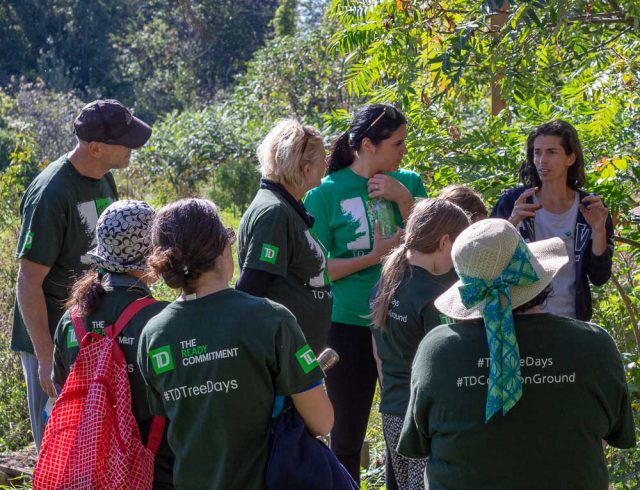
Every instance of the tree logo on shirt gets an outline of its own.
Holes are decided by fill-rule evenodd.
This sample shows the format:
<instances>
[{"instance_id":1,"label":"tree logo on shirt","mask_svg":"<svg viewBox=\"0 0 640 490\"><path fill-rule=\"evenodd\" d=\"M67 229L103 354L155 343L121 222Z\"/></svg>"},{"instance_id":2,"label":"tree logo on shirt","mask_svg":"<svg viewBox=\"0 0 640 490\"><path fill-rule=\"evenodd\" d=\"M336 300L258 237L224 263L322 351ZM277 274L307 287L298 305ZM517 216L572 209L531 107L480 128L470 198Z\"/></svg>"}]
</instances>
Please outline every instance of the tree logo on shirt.
<instances>
[{"instance_id":1,"label":"tree logo on shirt","mask_svg":"<svg viewBox=\"0 0 640 490\"><path fill-rule=\"evenodd\" d=\"M308 344L307 344L295 353L296 359L297 359L305 374L309 373L311 371L315 368L319 366L318 362L314 353Z\"/></svg>"},{"instance_id":2,"label":"tree logo on shirt","mask_svg":"<svg viewBox=\"0 0 640 490\"><path fill-rule=\"evenodd\" d=\"M151 360L154 371L157 375L174 369L174 363L172 358L171 349L169 345L150 350L149 355Z\"/></svg>"},{"instance_id":3,"label":"tree logo on shirt","mask_svg":"<svg viewBox=\"0 0 640 490\"><path fill-rule=\"evenodd\" d=\"M275 264L276 262L279 251L279 247L267 243L263 243L262 249L261 251L260 260L271 264Z\"/></svg>"},{"instance_id":4,"label":"tree logo on shirt","mask_svg":"<svg viewBox=\"0 0 640 490\"><path fill-rule=\"evenodd\" d=\"M112 199L107 197L104 197L100 198L94 199L96 210L98 217L99 217L106 208L111 204L112 200Z\"/></svg>"},{"instance_id":5,"label":"tree logo on shirt","mask_svg":"<svg viewBox=\"0 0 640 490\"><path fill-rule=\"evenodd\" d=\"M35 234L33 231L28 231L26 235L24 246L24 249L29 250L31 250L33 241Z\"/></svg>"}]
</instances>

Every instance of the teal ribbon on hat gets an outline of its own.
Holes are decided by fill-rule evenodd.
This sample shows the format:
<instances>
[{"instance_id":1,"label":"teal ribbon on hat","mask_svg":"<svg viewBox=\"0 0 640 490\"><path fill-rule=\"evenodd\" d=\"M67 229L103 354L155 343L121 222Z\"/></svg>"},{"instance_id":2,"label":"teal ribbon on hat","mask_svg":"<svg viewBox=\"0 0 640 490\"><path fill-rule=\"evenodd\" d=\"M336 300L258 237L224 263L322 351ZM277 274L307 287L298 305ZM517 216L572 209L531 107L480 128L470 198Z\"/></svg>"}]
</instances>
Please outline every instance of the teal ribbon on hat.
<instances>
[{"instance_id":1,"label":"teal ribbon on hat","mask_svg":"<svg viewBox=\"0 0 640 490\"><path fill-rule=\"evenodd\" d=\"M459 289L462 302L466 308L471 308L484 301L483 315L490 355L490 367L485 415L485 423L497 412L501 410L504 416L522 397L522 385L520 369L520 356L515 331L512 310L510 287L527 285L537 282L539 278L531 262L531 253L521 238L512 258L498 278L491 280L485 280L459 274L462 284Z\"/></svg>"}]
</instances>

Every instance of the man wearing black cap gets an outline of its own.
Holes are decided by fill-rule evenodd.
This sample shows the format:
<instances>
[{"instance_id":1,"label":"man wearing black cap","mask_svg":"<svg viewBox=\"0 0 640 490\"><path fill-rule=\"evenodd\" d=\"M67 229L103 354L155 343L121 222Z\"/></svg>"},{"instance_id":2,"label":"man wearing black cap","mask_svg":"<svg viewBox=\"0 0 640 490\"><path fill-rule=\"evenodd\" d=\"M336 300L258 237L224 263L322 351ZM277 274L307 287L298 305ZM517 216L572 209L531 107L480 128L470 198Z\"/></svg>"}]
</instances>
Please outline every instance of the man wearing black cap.
<instances>
[{"instance_id":1,"label":"man wearing black cap","mask_svg":"<svg viewBox=\"0 0 640 490\"><path fill-rule=\"evenodd\" d=\"M128 167L131 151L144 145L151 135L151 127L132 115L126 107L116 100L97 100L85 106L74 121L74 131L78 141L75 148L42 171L27 188L20 205L22 223L17 252L19 267L11 349L20 352L26 382L31 425L37 449L40 444L44 431L43 411L49 397L56 398L56 393L51 378L53 346L52 337L61 316L74 278L79 276L85 268L83 257L95 241L95 229L99 215L109 204L117 199L117 189L110 170Z\"/></svg>"}]
</instances>

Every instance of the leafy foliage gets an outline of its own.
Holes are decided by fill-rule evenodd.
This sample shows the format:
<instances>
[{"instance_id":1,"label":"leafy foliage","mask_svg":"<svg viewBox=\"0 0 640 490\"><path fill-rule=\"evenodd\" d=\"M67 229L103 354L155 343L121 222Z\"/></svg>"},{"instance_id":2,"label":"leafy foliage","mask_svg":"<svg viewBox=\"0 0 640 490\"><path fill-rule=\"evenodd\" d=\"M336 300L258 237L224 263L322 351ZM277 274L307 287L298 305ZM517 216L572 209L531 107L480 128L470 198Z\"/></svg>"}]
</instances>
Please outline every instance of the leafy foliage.
<instances>
[{"instance_id":1,"label":"leafy foliage","mask_svg":"<svg viewBox=\"0 0 640 490\"><path fill-rule=\"evenodd\" d=\"M260 47L270 31L269 24L277 6L277 0L108 0L9 0L0 4L0 86L19 76L31 81L41 78L48 88L61 92L74 91L89 100L101 97L117 98L129 105L140 105L139 114L151 120L173 109L184 109L196 101L212 100L218 90L228 87L254 51Z\"/></svg>"},{"instance_id":2,"label":"leafy foliage","mask_svg":"<svg viewBox=\"0 0 640 490\"><path fill-rule=\"evenodd\" d=\"M281 0L276 12L273 20L274 30L276 37L295 35L297 10L297 0Z\"/></svg>"},{"instance_id":3,"label":"leafy foliage","mask_svg":"<svg viewBox=\"0 0 640 490\"><path fill-rule=\"evenodd\" d=\"M612 282L594 291L596 307L594 320L609 330L626 356L631 386L639 386L640 326L640 277L637 265L639 249L637 224L629 223L629 210L637 203L640 172L640 89L640 30L640 5L633 1L484 1L446 0L434 2L405 0L332 0L331 12L340 25L333 37L329 48L347 59L348 67L344 82L350 93L370 100L397 103L406 113L410 122L408 164L422 173L433 191L454 181L470 184L483 193L491 205L504 189L516 185L526 135L536 125L559 117L576 125L584 148L588 174L587 190L603 195L617 224L616 232L626 244L618 247ZM612 482L616 488L636 488L640 458L638 452L609 450ZM341 128L348 114L337 110L328 117L329 127ZM638 415L640 391L634 387L636 419Z\"/></svg>"},{"instance_id":4,"label":"leafy foliage","mask_svg":"<svg viewBox=\"0 0 640 490\"><path fill-rule=\"evenodd\" d=\"M35 145L34 158L40 161L53 161L63 154L71 150L75 145L75 137L73 133L73 120L83 106L83 102L70 92L59 92L46 88L41 80L35 83L23 83L13 88L14 96L4 109L0 107L0 119L4 120L7 127L14 132L27 132L33 137Z\"/></svg>"}]
</instances>

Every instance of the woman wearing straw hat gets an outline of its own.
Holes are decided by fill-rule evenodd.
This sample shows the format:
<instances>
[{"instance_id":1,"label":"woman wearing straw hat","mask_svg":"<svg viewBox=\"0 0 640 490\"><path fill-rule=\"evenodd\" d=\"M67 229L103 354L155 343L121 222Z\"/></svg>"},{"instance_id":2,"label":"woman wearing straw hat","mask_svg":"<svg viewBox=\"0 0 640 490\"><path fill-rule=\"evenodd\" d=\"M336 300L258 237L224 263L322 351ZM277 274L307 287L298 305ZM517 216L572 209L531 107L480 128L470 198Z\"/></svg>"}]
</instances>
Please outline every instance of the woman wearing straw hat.
<instances>
[{"instance_id":1,"label":"woman wearing straw hat","mask_svg":"<svg viewBox=\"0 0 640 490\"><path fill-rule=\"evenodd\" d=\"M98 221L96 230L97 246L88 252L88 259L92 268L74 283L69 301L66 305L67 309L56 329L54 337L54 362L52 378L57 386L62 387L69 376L70 370L79 352L79 339L75 336L70 314L73 309L84 319L84 324L88 331L101 333L103 328L113 324L120 315L132 302L152 295L146 283L146 258L151 248L149 231L156 212L145 202L132 200L116 201L106 208ZM157 314L166 306L167 302L157 302L144 308L130 320L118 337L128 370L131 390L132 411L139 427L142 441L146 443L151 425L152 415L149 409L144 381L137 363L137 349L141 332L148 320ZM173 455L164 436L155 458L154 489L173 488Z\"/></svg>"},{"instance_id":2,"label":"woman wearing straw hat","mask_svg":"<svg viewBox=\"0 0 640 490\"><path fill-rule=\"evenodd\" d=\"M631 448L635 443L633 422L625 376L619 353L611 337L597 325L542 312L539 308L549 292L549 283L568 259L563 241L559 237L527 244L507 220L489 219L473 224L458 237L452 251L454 265L460 280L436 300L435 305L444 314L459 322L437 327L423 339L416 355L411 378L411 397L398 449L406 457L427 457L426 478L430 490L458 488L489 489L608 489L608 474L601 440L620 448Z\"/></svg>"}]
</instances>

